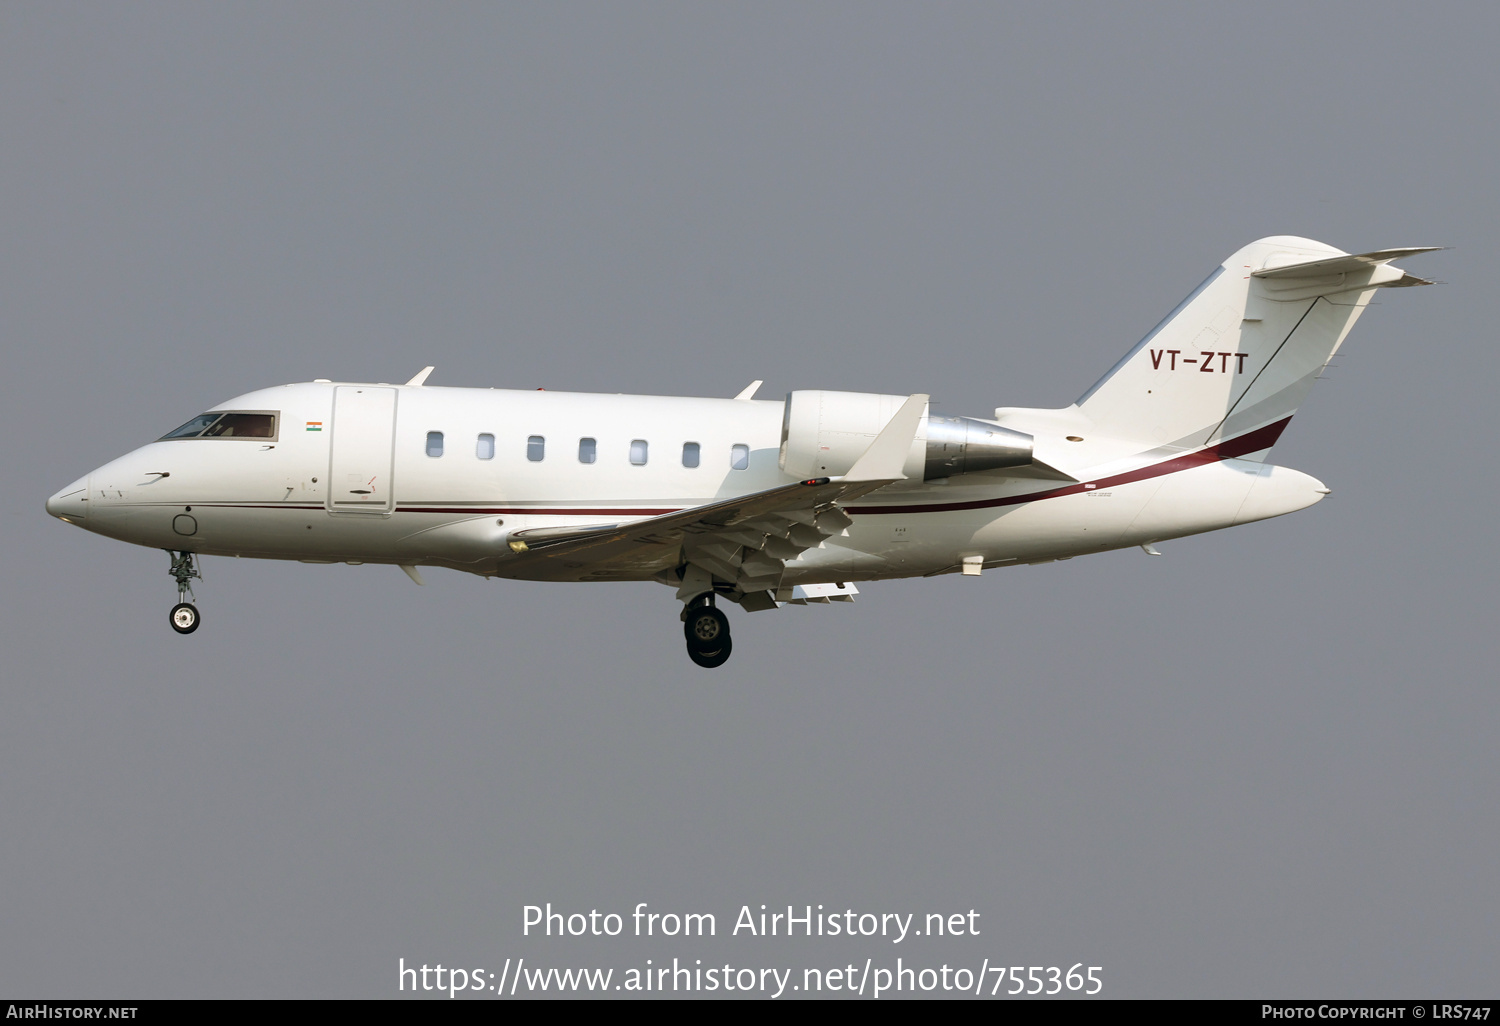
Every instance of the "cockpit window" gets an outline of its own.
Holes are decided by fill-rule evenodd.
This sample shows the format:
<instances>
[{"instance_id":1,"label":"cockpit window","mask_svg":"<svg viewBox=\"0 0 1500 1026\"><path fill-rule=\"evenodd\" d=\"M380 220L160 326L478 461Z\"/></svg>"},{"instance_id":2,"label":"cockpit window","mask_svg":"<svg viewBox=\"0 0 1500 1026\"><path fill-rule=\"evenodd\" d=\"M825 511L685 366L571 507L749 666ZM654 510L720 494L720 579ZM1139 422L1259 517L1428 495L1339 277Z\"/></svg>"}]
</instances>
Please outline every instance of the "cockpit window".
<instances>
[{"instance_id":1,"label":"cockpit window","mask_svg":"<svg viewBox=\"0 0 1500 1026\"><path fill-rule=\"evenodd\" d=\"M275 416L271 414L249 413L225 413L212 425L207 428L201 437L234 437L271 438L275 436Z\"/></svg>"},{"instance_id":2,"label":"cockpit window","mask_svg":"<svg viewBox=\"0 0 1500 1026\"><path fill-rule=\"evenodd\" d=\"M181 438L195 438L200 436L204 429L211 425L220 418L221 414L204 414L194 418L187 423L163 436L161 440L165 440Z\"/></svg>"},{"instance_id":3,"label":"cockpit window","mask_svg":"<svg viewBox=\"0 0 1500 1026\"><path fill-rule=\"evenodd\" d=\"M159 440L210 438L277 439L277 414L273 412L213 412L202 414L166 435Z\"/></svg>"}]
</instances>

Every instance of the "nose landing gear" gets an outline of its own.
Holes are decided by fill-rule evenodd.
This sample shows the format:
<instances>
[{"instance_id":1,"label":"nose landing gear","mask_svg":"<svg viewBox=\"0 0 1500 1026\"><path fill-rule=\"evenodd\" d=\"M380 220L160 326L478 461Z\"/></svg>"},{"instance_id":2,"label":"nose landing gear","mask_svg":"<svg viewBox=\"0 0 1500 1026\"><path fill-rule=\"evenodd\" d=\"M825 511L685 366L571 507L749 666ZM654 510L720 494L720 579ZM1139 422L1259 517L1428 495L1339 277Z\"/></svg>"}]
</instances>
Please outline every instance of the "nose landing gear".
<instances>
[{"instance_id":1,"label":"nose landing gear","mask_svg":"<svg viewBox=\"0 0 1500 1026\"><path fill-rule=\"evenodd\" d=\"M700 667L713 668L721 665L727 661L732 651L732 640L727 616L717 608L712 593L698 597L688 604L683 613L684 629L688 654L694 663Z\"/></svg>"},{"instance_id":2,"label":"nose landing gear","mask_svg":"<svg viewBox=\"0 0 1500 1026\"><path fill-rule=\"evenodd\" d=\"M198 628L200 621L200 615L196 606L187 601L188 597L194 597L190 583L192 579L202 579L192 552L179 552L175 554L168 550L171 560L170 573L176 581L179 601L171 610L170 621L173 629L180 634L190 634Z\"/></svg>"},{"instance_id":3,"label":"nose landing gear","mask_svg":"<svg viewBox=\"0 0 1500 1026\"><path fill-rule=\"evenodd\" d=\"M180 603L173 607L170 615L172 628L179 633L184 634L191 633L197 629L200 621L200 616L196 607L190 603Z\"/></svg>"}]
</instances>

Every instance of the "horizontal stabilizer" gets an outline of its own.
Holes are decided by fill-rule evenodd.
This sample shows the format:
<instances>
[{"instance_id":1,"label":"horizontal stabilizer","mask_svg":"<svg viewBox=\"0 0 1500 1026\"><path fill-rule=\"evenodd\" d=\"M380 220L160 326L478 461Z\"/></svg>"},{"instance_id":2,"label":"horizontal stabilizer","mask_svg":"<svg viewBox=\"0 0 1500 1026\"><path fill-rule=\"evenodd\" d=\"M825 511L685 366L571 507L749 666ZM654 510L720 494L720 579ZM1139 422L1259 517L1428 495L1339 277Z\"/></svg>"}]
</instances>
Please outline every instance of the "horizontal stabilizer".
<instances>
[{"instance_id":1,"label":"horizontal stabilizer","mask_svg":"<svg viewBox=\"0 0 1500 1026\"><path fill-rule=\"evenodd\" d=\"M1443 247L1408 247L1381 250L1363 254L1351 254L1266 268L1252 272L1252 277L1289 282L1366 271L1394 260L1422 253L1435 251ZM1423 285L1434 283L1402 271L1401 277L1377 283L1381 285L1396 286Z\"/></svg>"}]
</instances>

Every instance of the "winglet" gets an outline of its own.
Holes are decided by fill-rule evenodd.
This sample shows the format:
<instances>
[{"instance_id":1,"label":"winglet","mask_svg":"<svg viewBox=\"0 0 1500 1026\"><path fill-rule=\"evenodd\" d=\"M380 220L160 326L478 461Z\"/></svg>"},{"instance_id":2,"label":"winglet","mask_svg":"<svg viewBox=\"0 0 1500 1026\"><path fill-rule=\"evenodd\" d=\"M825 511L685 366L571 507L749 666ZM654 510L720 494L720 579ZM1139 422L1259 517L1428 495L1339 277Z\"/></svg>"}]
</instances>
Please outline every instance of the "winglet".
<instances>
[{"instance_id":1,"label":"winglet","mask_svg":"<svg viewBox=\"0 0 1500 1026\"><path fill-rule=\"evenodd\" d=\"M435 368L432 366L426 366L414 376L405 384L408 386L422 386L427 378Z\"/></svg>"},{"instance_id":2,"label":"winglet","mask_svg":"<svg viewBox=\"0 0 1500 1026\"><path fill-rule=\"evenodd\" d=\"M756 380L738 393L734 398L737 400L751 400L757 391L763 384L763 380Z\"/></svg>"},{"instance_id":3,"label":"winglet","mask_svg":"<svg viewBox=\"0 0 1500 1026\"><path fill-rule=\"evenodd\" d=\"M904 403L842 479L846 482L907 479L903 469L920 425L922 417L930 398L928 394L913 394Z\"/></svg>"}]
</instances>

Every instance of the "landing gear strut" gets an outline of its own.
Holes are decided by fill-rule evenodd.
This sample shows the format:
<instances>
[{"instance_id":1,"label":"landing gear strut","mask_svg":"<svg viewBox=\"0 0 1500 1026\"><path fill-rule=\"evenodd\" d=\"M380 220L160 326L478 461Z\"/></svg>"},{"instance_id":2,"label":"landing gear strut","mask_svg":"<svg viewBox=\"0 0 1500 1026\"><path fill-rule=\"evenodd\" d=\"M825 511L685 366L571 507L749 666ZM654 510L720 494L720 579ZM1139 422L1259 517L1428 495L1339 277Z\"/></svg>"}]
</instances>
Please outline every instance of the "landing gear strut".
<instances>
[{"instance_id":1,"label":"landing gear strut","mask_svg":"<svg viewBox=\"0 0 1500 1026\"><path fill-rule=\"evenodd\" d=\"M170 573L176 581L179 601L171 610L170 621L174 630L180 634L190 634L198 628L200 621L200 615L196 606L187 600L190 596L195 598L192 591L191 579L201 579L193 553L189 552L179 552L175 554L168 550L171 561Z\"/></svg>"},{"instance_id":2,"label":"landing gear strut","mask_svg":"<svg viewBox=\"0 0 1500 1026\"><path fill-rule=\"evenodd\" d=\"M684 631L689 656L696 665L707 668L717 667L727 661L732 651L732 640L727 616L717 608L713 594L706 594L693 599L683 611Z\"/></svg>"}]
</instances>

